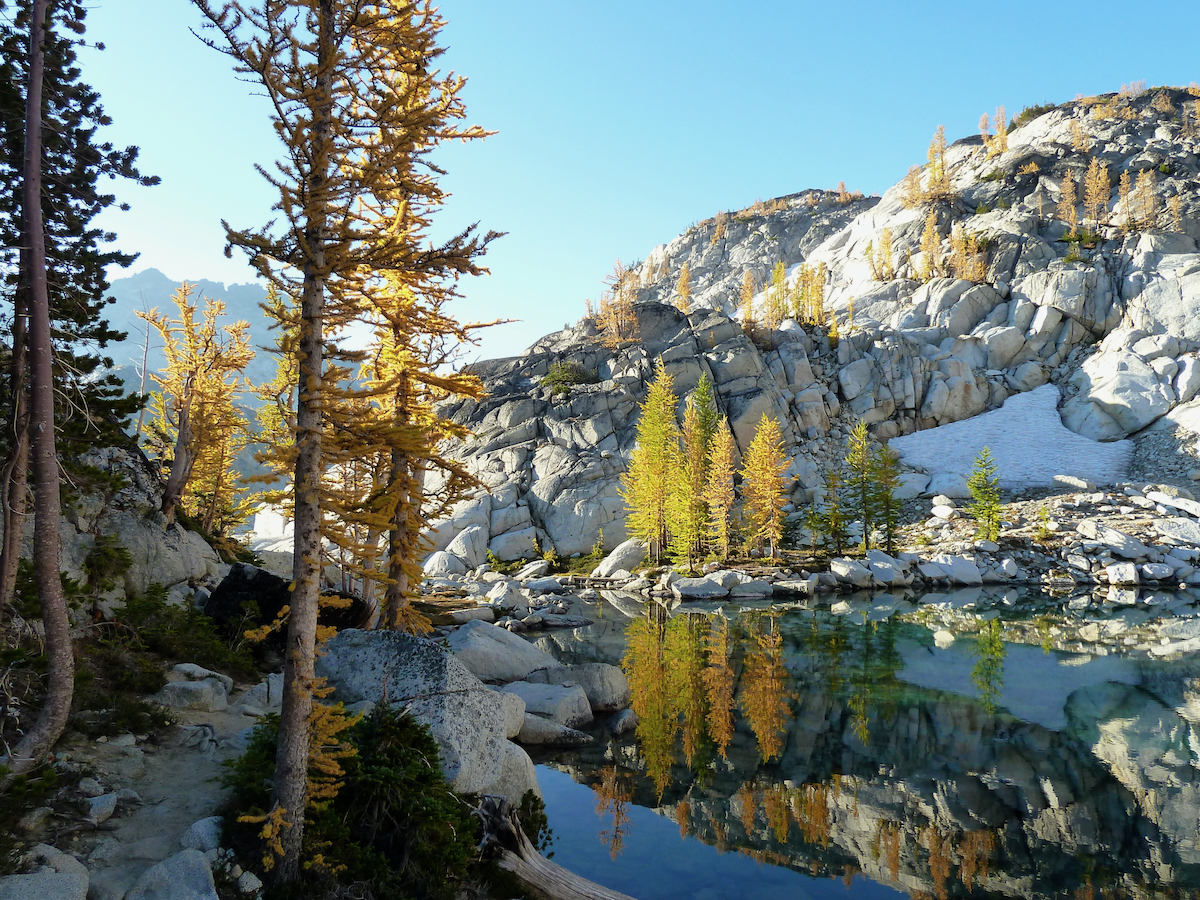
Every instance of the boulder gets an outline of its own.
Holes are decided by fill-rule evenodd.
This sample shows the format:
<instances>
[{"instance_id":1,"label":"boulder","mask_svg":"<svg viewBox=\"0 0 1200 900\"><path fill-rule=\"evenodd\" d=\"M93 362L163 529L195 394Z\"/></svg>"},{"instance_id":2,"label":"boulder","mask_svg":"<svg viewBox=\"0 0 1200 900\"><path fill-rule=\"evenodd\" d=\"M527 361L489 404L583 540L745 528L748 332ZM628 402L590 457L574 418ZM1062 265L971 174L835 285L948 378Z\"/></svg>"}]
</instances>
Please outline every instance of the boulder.
<instances>
[{"instance_id":1,"label":"boulder","mask_svg":"<svg viewBox=\"0 0 1200 900\"><path fill-rule=\"evenodd\" d=\"M960 556L945 554L937 554L932 559L933 563L943 570L952 583L967 586L978 585L982 583L982 576L976 564Z\"/></svg>"},{"instance_id":2,"label":"boulder","mask_svg":"<svg viewBox=\"0 0 1200 900\"><path fill-rule=\"evenodd\" d=\"M538 684L519 681L502 686L501 691L518 694L526 703L526 714L537 714L570 728L577 728L591 723L593 718L587 697L583 689L575 683L568 687L556 684Z\"/></svg>"},{"instance_id":3,"label":"boulder","mask_svg":"<svg viewBox=\"0 0 1200 900\"><path fill-rule=\"evenodd\" d=\"M1083 537L1103 544L1116 555L1120 556L1126 559L1136 559L1148 556L1150 551L1145 545L1128 535L1092 519L1085 519L1078 524L1077 530Z\"/></svg>"},{"instance_id":4,"label":"boulder","mask_svg":"<svg viewBox=\"0 0 1200 900\"><path fill-rule=\"evenodd\" d=\"M453 610L447 614L453 624L459 625L476 620L487 622L495 622L496 614L494 608L487 606L479 606Z\"/></svg>"},{"instance_id":5,"label":"boulder","mask_svg":"<svg viewBox=\"0 0 1200 900\"><path fill-rule=\"evenodd\" d=\"M613 712L626 708L630 701L630 688L624 672L618 667L603 663L581 663L570 666L557 666L541 669L530 674L527 680L533 683L560 684L574 683L582 687L593 712Z\"/></svg>"},{"instance_id":6,"label":"boulder","mask_svg":"<svg viewBox=\"0 0 1200 900\"><path fill-rule=\"evenodd\" d=\"M559 578L551 576L532 578L524 583L524 587L528 590L540 593L564 593L569 589L564 586Z\"/></svg>"},{"instance_id":7,"label":"boulder","mask_svg":"<svg viewBox=\"0 0 1200 900\"><path fill-rule=\"evenodd\" d=\"M618 570L623 570L631 572L636 567L646 558L648 552L645 543L639 539L635 538L624 541L608 554L591 573L591 577L609 577Z\"/></svg>"},{"instance_id":8,"label":"boulder","mask_svg":"<svg viewBox=\"0 0 1200 900\"><path fill-rule=\"evenodd\" d=\"M730 597L737 599L756 599L771 596L773 589L772 583L762 579L752 579L737 583L730 589Z\"/></svg>"},{"instance_id":9,"label":"boulder","mask_svg":"<svg viewBox=\"0 0 1200 900\"><path fill-rule=\"evenodd\" d=\"M519 805L525 793L532 790L539 799L542 795L537 781L535 768L528 754L509 739L504 745L499 778L479 792L485 795L506 797L513 805Z\"/></svg>"},{"instance_id":10,"label":"boulder","mask_svg":"<svg viewBox=\"0 0 1200 900\"><path fill-rule=\"evenodd\" d=\"M218 848L221 844L222 826L222 816L213 816L194 822L181 837L180 842L182 848L198 850L204 852Z\"/></svg>"},{"instance_id":11,"label":"boulder","mask_svg":"<svg viewBox=\"0 0 1200 900\"><path fill-rule=\"evenodd\" d=\"M87 900L89 888L89 876L69 873L51 872L32 873L0 877L0 900ZM212 897L216 900L215 892Z\"/></svg>"},{"instance_id":12,"label":"boulder","mask_svg":"<svg viewBox=\"0 0 1200 900\"><path fill-rule=\"evenodd\" d=\"M904 500L915 499L925 493L930 481L930 477L922 473L906 473L899 476L897 488L893 492L893 500Z\"/></svg>"},{"instance_id":13,"label":"boulder","mask_svg":"<svg viewBox=\"0 0 1200 900\"><path fill-rule=\"evenodd\" d=\"M868 588L871 584L871 573L869 569L852 560L841 558L835 558L830 561L830 571L837 579L840 584L847 584L859 588Z\"/></svg>"},{"instance_id":14,"label":"boulder","mask_svg":"<svg viewBox=\"0 0 1200 900\"><path fill-rule=\"evenodd\" d=\"M526 713L521 727L516 739L520 744L565 747L575 747L592 743L593 739L591 735L531 713Z\"/></svg>"},{"instance_id":15,"label":"boulder","mask_svg":"<svg viewBox=\"0 0 1200 900\"><path fill-rule=\"evenodd\" d=\"M481 603L500 609L512 610L514 614L523 617L530 614L529 599L523 592L517 583L510 581L496 582Z\"/></svg>"},{"instance_id":16,"label":"boulder","mask_svg":"<svg viewBox=\"0 0 1200 900\"><path fill-rule=\"evenodd\" d=\"M406 708L416 721L428 726L439 748L443 771L452 789L459 792L478 792L500 778L506 730L505 702L475 676L450 651L433 641L393 631L365 631L346 629L330 640L316 663L316 674L327 678L334 689L333 698L349 704L367 700Z\"/></svg>"},{"instance_id":17,"label":"boulder","mask_svg":"<svg viewBox=\"0 0 1200 900\"><path fill-rule=\"evenodd\" d=\"M135 883L126 895L125 900L218 900L210 864L204 854L195 849L186 849L150 867Z\"/></svg>"},{"instance_id":18,"label":"boulder","mask_svg":"<svg viewBox=\"0 0 1200 900\"><path fill-rule=\"evenodd\" d=\"M161 705L180 710L209 711L221 711L228 708L228 698L227 691L223 683L216 679L207 679L202 681L183 681L166 684L153 699Z\"/></svg>"},{"instance_id":19,"label":"boulder","mask_svg":"<svg viewBox=\"0 0 1200 900\"><path fill-rule=\"evenodd\" d=\"M493 624L481 621L471 621L456 629L448 638L449 647L456 657L473 675L485 682L506 683L524 679L536 670L559 666L557 661L523 638Z\"/></svg>"},{"instance_id":20,"label":"boulder","mask_svg":"<svg viewBox=\"0 0 1200 900\"><path fill-rule=\"evenodd\" d=\"M464 561L457 556L445 551L435 551L426 560L423 567L423 571L426 577L435 578L450 575L464 575L469 568Z\"/></svg>"},{"instance_id":21,"label":"boulder","mask_svg":"<svg viewBox=\"0 0 1200 900\"><path fill-rule=\"evenodd\" d=\"M1110 564L1104 568L1110 585L1127 586L1140 584L1137 567L1134 563L1126 562Z\"/></svg>"},{"instance_id":22,"label":"boulder","mask_svg":"<svg viewBox=\"0 0 1200 900\"><path fill-rule=\"evenodd\" d=\"M969 499L971 495L966 479L962 474L955 472L941 472L932 475L923 493L925 496L942 495L954 499Z\"/></svg>"},{"instance_id":23,"label":"boulder","mask_svg":"<svg viewBox=\"0 0 1200 900\"><path fill-rule=\"evenodd\" d=\"M446 552L455 556L462 560L467 569L473 569L486 562L486 553L488 546L488 534L486 525L471 525L458 533L446 547Z\"/></svg>"},{"instance_id":24,"label":"boulder","mask_svg":"<svg viewBox=\"0 0 1200 900\"><path fill-rule=\"evenodd\" d=\"M1156 520L1154 524L1155 530L1160 534L1172 540L1194 546L1200 546L1200 523L1186 519L1174 518L1176 519Z\"/></svg>"},{"instance_id":25,"label":"boulder","mask_svg":"<svg viewBox=\"0 0 1200 900\"><path fill-rule=\"evenodd\" d=\"M537 529L532 527L510 531L493 537L488 544L488 548L496 558L505 561L509 561L527 558L533 556L535 552L535 541L537 537Z\"/></svg>"},{"instance_id":26,"label":"boulder","mask_svg":"<svg viewBox=\"0 0 1200 900\"><path fill-rule=\"evenodd\" d=\"M670 589L675 597L682 601L690 600L697 601L720 599L729 596L729 589L725 587L717 580L706 577L700 578L681 578L670 585Z\"/></svg>"},{"instance_id":27,"label":"boulder","mask_svg":"<svg viewBox=\"0 0 1200 900\"><path fill-rule=\"evenodd\" d=\"M507 738L511 740L520 732L525 715L525 705L523 699L516 694L497 690L504 706L505 716L505 733Z\"/></svg>"}]
</instances>

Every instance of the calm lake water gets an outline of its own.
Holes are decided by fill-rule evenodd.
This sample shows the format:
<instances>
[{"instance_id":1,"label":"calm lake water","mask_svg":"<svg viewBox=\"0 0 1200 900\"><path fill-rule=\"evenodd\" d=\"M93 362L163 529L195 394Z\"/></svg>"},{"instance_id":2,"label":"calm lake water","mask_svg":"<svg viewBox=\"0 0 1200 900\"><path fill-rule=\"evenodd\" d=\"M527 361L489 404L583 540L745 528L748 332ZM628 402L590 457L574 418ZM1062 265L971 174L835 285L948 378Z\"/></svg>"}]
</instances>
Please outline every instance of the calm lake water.
<instances>
[{"instance_id":1,"label":"calm lake water","mask_svg":"<svg viewBox=\"0 0 1200 900\"><path fill-rule=\"evenodd\" d=\"M613 739L597 727L595 744L576 750L533 753L554 836L554 860L590 879L643 900L798 897L955 897L1120 898L1200 897L1200 662L1065 653L1003 641L998 623L981 622L978 632L939 647L910 604L862 605L849 615L798 609L664 610L613 594L610 603L578 604L596 625L540 636L538 643L566 662L600 661L625 665L640 720L636 732Z\"/></svg>"}]
</instances>

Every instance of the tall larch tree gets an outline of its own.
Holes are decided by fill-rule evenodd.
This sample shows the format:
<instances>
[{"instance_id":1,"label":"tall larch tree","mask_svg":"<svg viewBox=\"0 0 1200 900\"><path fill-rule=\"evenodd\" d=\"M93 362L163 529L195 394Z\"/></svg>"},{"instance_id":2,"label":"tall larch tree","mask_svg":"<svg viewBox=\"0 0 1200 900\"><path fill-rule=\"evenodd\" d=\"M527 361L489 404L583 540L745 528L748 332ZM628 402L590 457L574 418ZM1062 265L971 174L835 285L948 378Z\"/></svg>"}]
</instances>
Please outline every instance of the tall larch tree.
<instances>
[{"instance_id":1,"label":"tall larch tree","mask_svg":"<svg viewBox=\"0 0 1200 900\"><path fill-rule=\"evenodd\" d=\"M756 319L753 307L753 301L755 294L755 281L752 273L748 270L744 273L739 295L739 303L742 314L743 329L752 333L756 325Z\"/></svg>"},{"instance_id":2,"label":"tall larch tree","mask_svg":"<svg viewBox=\"0 0 1200 900\"><path fill-rule=\"evenodd\" d=\"M669 544L667 503L672 479L679 462L679 430L676 413L677 399L672 388L672 380L660 358L657 364L637 426L636 441L628 468L621 478L621 495L629 511L627 526L629 532L645 541L652 556L658 561Z\"/></svg>"},{"instance_id":3,"label":"tall larch tree","mask_svg":"<svg viewBox=\"0 0 1200 900\"><path fill-rule=\"evenodd\" d=\"M476 261L494 234L479 237L472 228L436 246L427 237L428 215L444 198L436 177L442 172L428 157L442 140L483 138L483 129L463 126L462 77L440 74L433 64L442 52L436 41L444 22L428 0L384 0L369 4L347 0L192 0L205 19L207 44L231 56L237 72L259 86L271 107L274 130L283 143L282 161L260 171L279 192L277 225L242 231L225 225L228 245L243 248L263 278L299 301L295 347L297 378L293 475L295 547L284 688L272 807L264 830L279 852L272 879L283 885L299 878L313 703L312 688L321 560L320 539L325 410L335 391L326 371L325 346L342 328L386 303L386 272L423 284L449 276L483 272Z\"/></svg>"},{"instance_id":4,"label":"tall larch tree","mask_svg":"<svg viewBox=\"0 0 1200 900\"><path fill-rule=\"evenodd\" d=\"M666 510L672 551L676 558L685 559L689 570L702 551L708 517L708 507L703 495L709 468L708 440L702 423L699 404L694 393L687 402L681 434L682 443L677 465L673 468Z\"/></svg>"},{"instance_id":5,"label":"tall larch tree","mask_svg":"<svg viewBox=\"0 0 1200 900\"><path fill-rule=\"evenodd\" d=\"M734 479L736 470L735 449L733 437L727 423L722 423L713 439L709 471L704 494L709 512L709 541L722 560L728 559L731 550L732 512L736 498Z\"/></svg>"},{"instance_id":6,"label":"tall larch tree","mask_svg":"<svg viewBox=\"0 0 1200 900\"><path fill-rule=\"evenodd\" d=\"M685 262L682 267L676 290L676 305L679 310L685 314L691 311L691 295L692 291L689 265Z\"/></svg>"},{"instance_id":7,"label":"tall larch tree","mask_svg":"<svg viewBox=\"0 0 1200 900\"><path fill-rule=\"evenodd\" d=\"M782 535L783 506L787 503L783 474L789 465L783 450L782 434L778 420L769 417L764 413L743 461L742 474L743 513L747 530L746 541L748 546L760 549L767 548L773 556Z\"/></svg>"},{"instance_id":8,"label":"tall larch tree","mask_svg":"<svg viewBox=\"0 0 1200 900\"><path fill-rule=\"evenodd\" d=\"M850 432L846 464L848 474L847 483L853 510L863 524L862 550L870 550L870 538L878 517L878 500L875 488L874 454L871 449L870 440L865 421L860 420Z\"/></svg>"}]
</instances>

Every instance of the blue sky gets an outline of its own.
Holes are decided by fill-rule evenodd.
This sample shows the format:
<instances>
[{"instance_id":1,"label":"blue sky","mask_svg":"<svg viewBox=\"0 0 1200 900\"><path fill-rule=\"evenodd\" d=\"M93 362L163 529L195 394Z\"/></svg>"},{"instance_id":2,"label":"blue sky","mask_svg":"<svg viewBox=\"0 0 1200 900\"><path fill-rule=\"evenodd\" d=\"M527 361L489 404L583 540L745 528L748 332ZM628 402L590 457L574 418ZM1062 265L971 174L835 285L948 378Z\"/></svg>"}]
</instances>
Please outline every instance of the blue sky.
<instances>
[{"instance_id":1,"label":"blue sky","mask_svg":"<svg viewBox=\"0 0 1200 900\"><path fill-rule=\"evenodd\" d=\"M715 212L812 187L883 191L921 161L935 127L943 123L951 140L975 132L980 114L1004 103L1010 117L1026 105L1118 89L1122 83L1185 84L1200 78L1195 39L1200 30L1200 3L1172 2L1141 8L1108 1L1073 8L1036 2L770 2L517 0L444 0L443 67L467 76L468 120L499 132L493 138L440 151L451 198L437 226L444 236L473 222L508 233L487 256L492 275L463 282L458 314L465 321L510 316L523 321L491 330L481 354L509 355L580 315L616 258L633 261ZM141 146L144 171L162 176L161 187L117 189L134 210L106 215L123 248L143 254L132 271L155 266L172 277L241 282L253 277L244 260L223 258L222 217L239 226L259 225L271 218L272 193L252 167L278 156L264 103L232 75L228 61L188 33L200 16L186 0L98 0L89 6L89 36L109 49L83 54L84 78L97 87L114 121L107 138Z\"/></svg>"}]
</instances>

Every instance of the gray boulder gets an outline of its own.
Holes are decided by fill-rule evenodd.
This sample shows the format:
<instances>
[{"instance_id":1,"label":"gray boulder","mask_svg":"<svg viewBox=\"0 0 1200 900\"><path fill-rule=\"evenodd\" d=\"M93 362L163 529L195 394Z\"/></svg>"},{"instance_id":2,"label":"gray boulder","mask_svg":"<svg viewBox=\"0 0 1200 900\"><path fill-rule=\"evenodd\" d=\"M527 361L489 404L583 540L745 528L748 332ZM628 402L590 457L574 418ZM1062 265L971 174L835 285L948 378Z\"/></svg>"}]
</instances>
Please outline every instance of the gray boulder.
<instances>
[{"instance_id":1,"label":"gray boulder","mask_svg":"<svg viewBox=\"0 0 1200 900\"><path fill-rule=\"evenodd\" d=\"M423 568L424 574L428 577L442 577L448 575L461 575L466 573L468 567L461 559L450 553L443 551L435 551L426 560Z\"/></svg>"},{"instance_id":2,"label":"gray boulder","mask_svg":"<svg viewBox=\"0 0 1200 900\"><path fill-rule=\"evenodd\" d=\"M180 837L180 844L185 849L192 849L204 852L215 849L220 846L222 830L222 818L218 816L212 816L197 821Z\"/></svg>"},{"instance_id":3,"label":"gray boulder","mask_svg":"<svg viewBox=\"0 0 1200 900\"><path fill-rule=\"evenodd\" d=\"M1086 519L1079 523L1077 530L1083 537L1103 544L1116 555L1120 556L1126 559L1135 559L1147 556L1150 551L1146 546L1131 536L1105 525L1096 520Z\"/></svg>"},{"instance_id":4,"label":"gray boulder","mask_svg":"<svg viewBox=\"0 0 1200 900\"><path fill-rule=\"evenodd\" d=\"M542 795L537 781L535 767L525 750L511 741L505 741L503 750L499 777L491 784L480 791L481 794L506 797L515 805L519 803L526 792L532 790L540 799Z\"/></svg>"},{"instance_id":5,"label":"gray boulder","mask_svg":"<svg viewBox=\"0 0 1200 900\"><path fill-rule=\"evenodd\" d=\"M0 900L87 900L89 885L88 876L68 873L52 872L38 873L0 877ZM217 900L214 893L213 900Z\"/></svg>"},{"instance_id":6,"label":"gray boulder","mask_svg":"<svg viewBox=\"0 0 1200 900\"><path fill-rule=\"evenodd\" d=\"M486 525L472 525L459 532L446 547L446 551L462 560L467 569L473 569L486 562L486 552L488 548L488 533Z\"/></svg>"},{"instance_id":7,"label":"gray boulder","mask_svg":"<svg viewBox=\"0 0 1200 900\"><path fill-rule=\"evenodd\" d=\"M631 571L636 567L647 557L647 547L640 539L634 538L625 541L616 547L591 573L591 577L610 577L619 570Z\"/></svg>"},{"instance_id":8,"label":"gray boulder","mask_svg":"<svg viewBox=\"0 0 1200 900\"><path fill-rule=\"evenodd\" d=\"M521 697L526 705L526 714L535 713L570 728L577 728L591 723L593 718L590 705L583 689L577 685L566 687L555 684L537 684L521 681L502 686L501 691L514 693Z\"/></svg>"},{"instance_id":9,"label":"gray boulder","mask_svg":"<svg viewBox=\"0 0 1200 900\"><path fill-rule=\"evenodd\" d=\"M549 719L527 712L516 740L523 744L562 747L575 747L592 743L593 739L589 734L560 724Z\"/></svg>"},{"instance_id":10,"label":"gray boulder","mask_svg":"<svg viewBox=\"0 0 1200 900\"><path fill-rule=\"evenodd\" d=\"M556 666L532 672L526 680L532 683L561 684L573 683L582 687L592 712L614 712L628 707L630 700L630 688L624 672L618 667L603 663L583 663L570 666Z\"/></svg>"},{"instance_id":11,"label":"gray boulder","mask_svg":"<svg viewBox=\"0 0 1200 900\"><path fill-rule=\"evenodd\" d=\"M386 699L392 705L406 708L415 720L428 726L439 747L443 771L450 786L458 792L478 792L500 778L506 730L505 702L475 676L451 652L433 641L396 632L344 629L326 644L325 654L317 659L315 674L326 677L335 690L332 698L349 704L367 700L377 702Z\"/></svg>"},{"instance_id":12,"label":"gray boulder","mask_svg":"<svg viewBox=\"0 0 1200 900\"><path fill-rule=\"evenodd\" d=\"M472 621L456 629L448 639L449 646L457 659L476 677L485 682L506 683L524 679L536 670L559 666L556 660L519 636L487 622Z\"/></svg>"},{"instance_id":13,"label":"gray boulder","mask_svg":"<svg viewBox=\"0 0 1200 900\"><path fill-rule=\"evenodd\" d=\"M186 849L154 865L140 877L126 895L125 900L219 900L214 883L210 864L204 854L195 849Z\"/></svg>"},{"instance_id":14,"label":"gray boulder","mask_svg":"<svg viewBox=\"0 0 1200 900\"><path fill-rule=\"evenodd\" d=\"M699 601L719 599L729 596L730 589L722 585L719 580L707 577L701 578L681 578L670 585L670 589L676 598L683 601Z\"/></svg>"}]
</instances>

